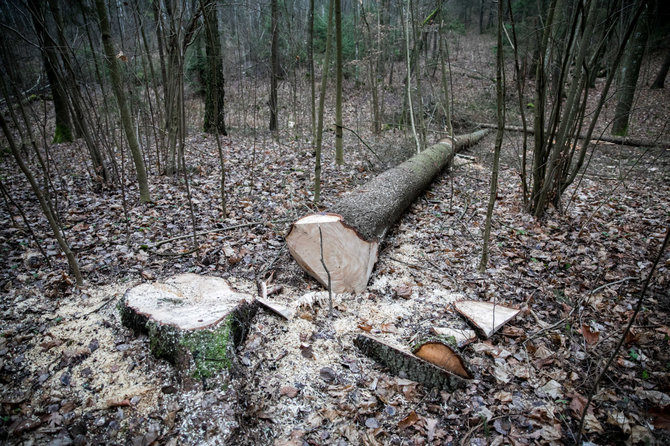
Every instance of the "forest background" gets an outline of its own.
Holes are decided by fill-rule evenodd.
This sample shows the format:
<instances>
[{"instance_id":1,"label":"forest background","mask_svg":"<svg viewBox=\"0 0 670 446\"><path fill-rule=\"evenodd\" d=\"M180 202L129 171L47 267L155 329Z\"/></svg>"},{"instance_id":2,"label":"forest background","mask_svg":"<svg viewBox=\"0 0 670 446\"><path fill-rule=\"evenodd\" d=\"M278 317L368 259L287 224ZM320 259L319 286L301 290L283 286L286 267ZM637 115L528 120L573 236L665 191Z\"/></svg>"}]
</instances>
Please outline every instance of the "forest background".
<instances>
[{"instance_id":1,"label":"forest background","mask_svg":"<svg viewBox=\"0 0 670 446\"><path fill-rule=\"evenodd\" d=\"M186 271L220 275L251 291L273 271L287 301L318 287L290 260L283 239L291 223L305 213L327 210L341 195L443 138L489 127L495 130L427 191L390 235L366 295L341 297L338 330L328 326L316 304L297 326L260 318L241 354L248 362L234 416L237 442L324 441L415 442L470 438L486 441L576 441L584 433L601 442L667 440L668 379L668 260L661 247L669 224L668 93L664 83L670 64L670 7L661 1L359 1L112 1L6 0L0 5L1 121L3 132L0 178L3 199L0 283L4 326L1 339L2 439L131 438L141 443L181 436L183 441L215 437L225 430L212 414L229 401L217 400L196 416L183 409L194 391L165 392L177 380L169 367L148 356L146 344L121 327L111 303L129 286ZM482 372L468 395L438 395L362 371L354 350L334 351L362 325L405 340L438 324L454 294L502 301L525 308L519 332L509 331L495 346L512 354L484 353L483 342L464 352ZM289 355L313 362L293 370L259 365ZM302 399L338 406L339 414L304 411ZM300 333L291 350L281 357L280 333ZM314 358L303 355L304 332L310 332ZM338 362L339 380L319 373ZM492 395L512 382L517 392ZM197 397L205 401L210 390L206 384ZM345 400L369 401L377 402L346 406ZM633 319L638 329L620 331ZM123 366L129 376L112 379ZM356 375L348 388L344 374ZM384 389L370 389L381 379Z\"/></svg>"}]
</instances>

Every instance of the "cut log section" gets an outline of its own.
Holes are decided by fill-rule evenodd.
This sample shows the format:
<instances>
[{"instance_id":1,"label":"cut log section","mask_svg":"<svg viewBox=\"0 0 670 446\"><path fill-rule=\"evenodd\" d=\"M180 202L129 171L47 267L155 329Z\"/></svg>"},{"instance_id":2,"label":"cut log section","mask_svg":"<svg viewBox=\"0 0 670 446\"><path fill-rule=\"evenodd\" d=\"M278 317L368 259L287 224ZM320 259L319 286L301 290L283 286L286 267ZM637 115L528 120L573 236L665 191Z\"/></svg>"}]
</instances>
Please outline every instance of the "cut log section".
<instances>
[{"instance_id":1,"label":"cut log section","mask_svg":"<svg viewBox=\"0 0 670 446\"><path fill-rule=\"evenodd\" d=\"M419 345L413 349L413 353L417 356L435 365L462 377L468 379L472 379L472 375L468 370L461 356L450 347L442 342L434 341L428 341Z\"/></svg>"},{"instance_id":2,"label":"cut log section","mask_svg":"<svg viewBox=\"0 0 670 446\"><path fill-rule=\"evenodd\" d=\"M148 333L151 351L158 357L166 359L175 365L183 378L203 379L229 368L234 358L234 347L243 340L247 327L257 308L251 295L236 292L224 279L188 273L175 276L163 282L141 284L128 290L120 307L123 324L136 331Z\"/></svg>"},{"instance_id":3,"label":"cut log section","mask_svg":"<svg viewBox=\"0 0 670 446\"><path fill-rule=\"evenodd\" d=\"M359 293L364 290L377 258L378 245L389 229L403 214L409 206L431 183L435 177L450 163L457 151L475 143L486 134L486 129L458 137L453 141L448 138L444 139L396 167L388 170L341 198L328 213L307 215L293 224L286 240L291 254L301 267L323 285L328 286L328 271L331 277L331 288L334 293L350 292ZM326 268L321 263L323 257Z\"/></svg>"},{"instance_id":4,"label":"cut log section","mask_svg":"<svg viewBox=\"0 0 670 446\"><path fill-rule=\"evenodd\" d=\"M454 302L454 309L465 318L484 338L488 338L501 327L516 316L521 310L488 302L468 300Z\"/></svg>"},{"instance_id":5,"label":"cut log section","mask_svg":"<svg viewBox=\"0 0 670 446\"><path fill-rule=\"evenodd\" d=\"M385 366L395 375L418 382L426 386L448 391L462 387L467 383L463 378L410 353L396 348L369 335L360 334L354 340L354 344L367 356L379 362Z\"/></svg>"}]
</instances>

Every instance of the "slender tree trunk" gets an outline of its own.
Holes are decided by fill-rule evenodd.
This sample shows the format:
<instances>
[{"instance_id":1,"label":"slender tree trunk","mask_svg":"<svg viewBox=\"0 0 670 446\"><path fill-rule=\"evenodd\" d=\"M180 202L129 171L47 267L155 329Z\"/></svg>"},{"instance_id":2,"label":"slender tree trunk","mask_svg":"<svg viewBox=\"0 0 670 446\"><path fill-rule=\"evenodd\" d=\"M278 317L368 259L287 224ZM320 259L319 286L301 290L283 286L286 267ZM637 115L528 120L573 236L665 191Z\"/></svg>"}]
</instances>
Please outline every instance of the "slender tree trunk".
<instances>
[{"instance_id":1,"label":"slender tree trunk","mask_svg":"<svg viewBox=\"0 0 670 446\"><path fill-rule=\"evenodd\" d=\"M271 32L272 36L271 49L271 87L269 104L270 110L270 115L269 130L275 133L278 133L278 107L277 86L280 75L279 52L278 6L278 0L271 0Z\"/></svg>"},{"instance_id":2,"label":"slender tree trunk","mask_svg":"<svg viewBox=\"0 0 670 446\"><path fill-rule=\"evenodd\" d=\"M315 150L315 165L314 202L318 203L320 199L321 167L321 155L323 131L324 109L326 92L327 80L329 68L332 37L332 24L334 5L335 0L329 0L329 7L327 27L326 49L324 62L322 70L322 78L321 83L318 116Z\"/></svg>"},{"instance_id":3,"label":"slender tree trunk","mask_svg":"<svg viewBox=\"0 0 670 446\"><path fill-rule=\"evenodd\" d=\"M224 83L225 82L222 66L222 58L217 15L217 3L212 0L208 0L203 7L203 15L206 31L206 41L205 46L207 62L206 95L204 123L203 127L205 132L227 134L224 117L224 100L225 96Z\"/></svg>"},{"instance_id":4,"label":"slender tree trunk","mask_svg":"<svg viewBox=\"0 0 670 446\"><path fill-rule=\"evenodd\" d=\"M110 27L106 9L103 0L96 0L96 7L100 24L100 28L102 36L102 40L113 89L120 111L122 125L124 130L134 163L140 192L140 202L150 202L150 196L146 171L144 162L140 147L133 126L132 119L123 88L120 73L117 63L115 51L111 39Z\"/></svg>"},{"instance_id":5,"label":"slender tree trunk","mask_svg":"<svg viewBox=\"0 0 670 446\"><path fill-rule=\"evenodd\" d=\"M337 165L341 165L344 163L343 152L342 112L342 90L343 72L342 49L342 27L341 0L335 0L335 17L336 39L336 121L335 132L336 154L335 160Z\"/></svg>"},{"instance_id":6,"label":"slender tree trunk","mask_svg":"<svg viewBox=\"0 0 670 446\"><path fill-rule=\"evenodd\" d=\"M628 132L629 118L633 102L642 60L644 53L648 35L648 21L645 19L649 16L646 10L650 7L646 5L644 14L639 21L627 48L625 57L622 65L619 71L618 90L618 99L612 129L612 135L625 136Z\"/></svg>"},{"instance_id":7,"label":"slender tree trunk","mask_svg":"<svg viewBox=\"0 0 670 446\"><path fill-rule=\"evenodd\" d=\"M497 195L500 154L503 139L505 120L505 85L503 47L503 42L502 38L503 30L503 0L498 0L498 8L497 53L496 76L497 112L498 128L497 128L490 188L490 195L487 210L484 234L482 255L478 270L483 273L487 268L489 256L489 246L491 227L493 212Z\"/></svg>"},{"instance_id":8,"label":"slender tree trunk","mask_svg":"<svg viewBox=\"0 0 670 446\"><path fill-rule=\"evenodd\" d=\"M66 256L70 270L75 277L77 285L83 285L83 278L76 259L63 235L62 231L59 225L52 208L46 197L45 197L30 170L23 160L21 156L11 133L2 114L0 114L0 126L4 133L9 145L13 156L19 167L30 184L39 202L45 216L60 247Z\"/></svg>"},{"instance_id":9,"label":"slender tree trunk","mask_svg":"<svg viewBox=\"0 0 670 446\"><path fill-rule=\"evenodd\" d=\"M316 129L316 97L315 84L314 61L313 40L314 42L314 0L310 0L308 32L308 60L311 97L311 130L312 142L314 142Z\"/></svg>"},{"instance_id":10,"label":"slender tree trunk","mask_svg":"<svg viewBox=\"0 0 670 446\"><path fill-rule=\"evenodd\" d=\"M664 88L664 82L668 72L670 68L670 48L668 48L665 55L663 63L650 89L660 89Z\"/></svg>"}]
</instances>

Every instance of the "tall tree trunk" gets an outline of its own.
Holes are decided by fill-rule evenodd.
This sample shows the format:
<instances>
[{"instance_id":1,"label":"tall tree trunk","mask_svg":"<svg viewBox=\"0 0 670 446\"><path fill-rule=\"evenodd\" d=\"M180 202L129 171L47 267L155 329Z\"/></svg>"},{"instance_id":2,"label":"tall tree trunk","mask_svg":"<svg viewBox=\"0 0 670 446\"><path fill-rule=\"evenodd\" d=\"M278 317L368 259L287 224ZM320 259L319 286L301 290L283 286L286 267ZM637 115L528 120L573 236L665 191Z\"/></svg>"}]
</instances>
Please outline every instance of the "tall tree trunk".
<instances>
[{"instance_id":1,"label":"tall tree trunk","mask_svg":"<svg viewBox=\"0 0 670 446\"><path fill-rule=\"evenodd\" d=\"M643 15L639 21L627 48L623 63L619 71L618 89L617 93L618 99L612 129L612 134L621 136L625 136L628 132L629 118L632 106L642 60L644 53L648 35L648 14L647 10L650 6L646 5Z\"/></svg>"},{"instance_id":2,"label":"tall tree trunk","mask_svg":"<svg viewBox=\"0 0 670 446\"><path fill-rule=\"evenodd\" d=\"M279 50L278 8L278 0L271 0L271 32L272 36L271 49L271 87L269 104L270 110L270 115L269 130L276 133L278 130L278 107L277 86L280 75Z\"/></svg>"},{"instance_id":3,"label":"tall tree trunk","mask_svg":"<svg viewBox=\"0 0 670 446\"><path fill-rule=\"evenodd\" d=\"M323 132L324 109L325 103L326 90L330 59L332 36L332 24L334 5L335 0L329 0L329 7L327 27L326 47L324 64L322 70L322 76L320 89L320 93L315 150L315 167L314 190L314 202L318 203L320 199L321 167L321 155Z\"/></svg>"},{"instance_id":4,"label":"tall tree trunk","mask_svg":"<svg viewBox=\"0 0 670 446\"><path fill-rule=\"evenodd\" d=\"M39 36L40 48L45 71L49 82L54 104L55 118L55 124L56 124L53 142L57 143L62 142L69 142L73 140L72 131L72 126L67 101L67 95L63 92L62 87L58 80L56 72L58 64L58 57L52 46L45 44L48 40L47 35L46 25L43 20L44 16L38 12L40 7L36 0L30 0L28 8L31 14L32 22L36 32Z\"/></svg>"},{"instance_id":5,"label":"tall tree trunk","mask_svg":"<svg viewBox=\"0 0 670 446\"><path fill-rule=\"evenodd\" d=\"M204 6L203 16L206 30L206 41L205 45L207 64L206 89L205 115L203 128L205 132L227 135L224 117L224 100L225 96L224 83L225 82L222 66L222 58L217 15L217 3L213 0L208 0Z\"/></svg>"},{"instance_id":6,"label":"tall tree trunk","mask_svg":"<svg viewBox=\"0 0 670 446\"><path fill-rule=\"evenodd\" d=\"M336 122L335 131L336 153L335 161L338 166L344 164L343 153L342 110L342 90L343 72L342 49L342 27L341 0L335 0L335 17L336 39Z\"/></svg>"},{"instance_id":7,"label":"tall tree trunk","mask_svg":"<svg viewBox=\"0 0 670 446\"><path fill-rule=\"evenodd\" d=\"M134 128L130 112L122 85L120 73L111 37L110 27L104 0L96 0L95 3L99 20L104 50L112 84L112 88L118 104L121 117L122 126L124 130L134 163L140 192L140 202L150 202L150 195L146 171L144 161Z\"/></svg>"},{"instance_id":8,"label":"tall tree trunk","mask_svg":"<svg viewBox=\"0 0 670 446\"><path fill-rule=\"evenodd\" d=\"M492 218L497 194L500 154L504 134L505 116L505 90L503 44L502 36L503 32L503 1L499 0L497 17L498 21L497 40L496 88L497 96L497 114L498 128L497 128L490 188L490 195L487 210L484 234L482 255L479 266L479 270L482 274L487 268L489 256L489 246Z\"/></svg>"},{"instance_id":9,"label":"tall tree trunk","mask_svg":"<svg viewBox=\"0 0 670 446\"><path fill-rule=\"evenodd\" d=\"M650 89L660 89L664 88L664 82L668 72L670 68L670 48L668 48L665 55L663 63Z\"/></svg>"},{"instance_id":10,"label":"tall tree trunk","mask_svg":"<svg viewBox=\"0 0 670 446\"><path fill-rule=\"evenodd\" d=\"M314 142L316 127L316 97L315 84L314 61L314 53L313 49L314 35L314 0L310 0L310 5L308 21L309 21L308 28L308 61L311 97L311 128L312 142Z\"/></svg>"}]
</instances>

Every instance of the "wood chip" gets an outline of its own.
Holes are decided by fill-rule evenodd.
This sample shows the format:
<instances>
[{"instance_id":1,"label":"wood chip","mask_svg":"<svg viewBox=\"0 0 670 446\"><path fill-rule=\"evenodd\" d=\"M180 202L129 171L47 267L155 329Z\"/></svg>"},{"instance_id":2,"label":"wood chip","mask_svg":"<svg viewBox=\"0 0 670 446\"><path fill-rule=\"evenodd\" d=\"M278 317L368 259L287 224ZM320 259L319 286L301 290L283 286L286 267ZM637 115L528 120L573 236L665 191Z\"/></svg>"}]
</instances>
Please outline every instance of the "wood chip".
<instances>
[{"instance_id":1,"label":"wood chip","mask_svg":"<svg viewBox=\"0 0 670 446\"><path fill-rule=\"evenodd\" d=\"M521 310L489 302L485 302L469 300L462 300L454 303L454 307L458 313L462 315L484 338L488 338L505 324L516 316Z\"/></svg>"}]
</instances>

